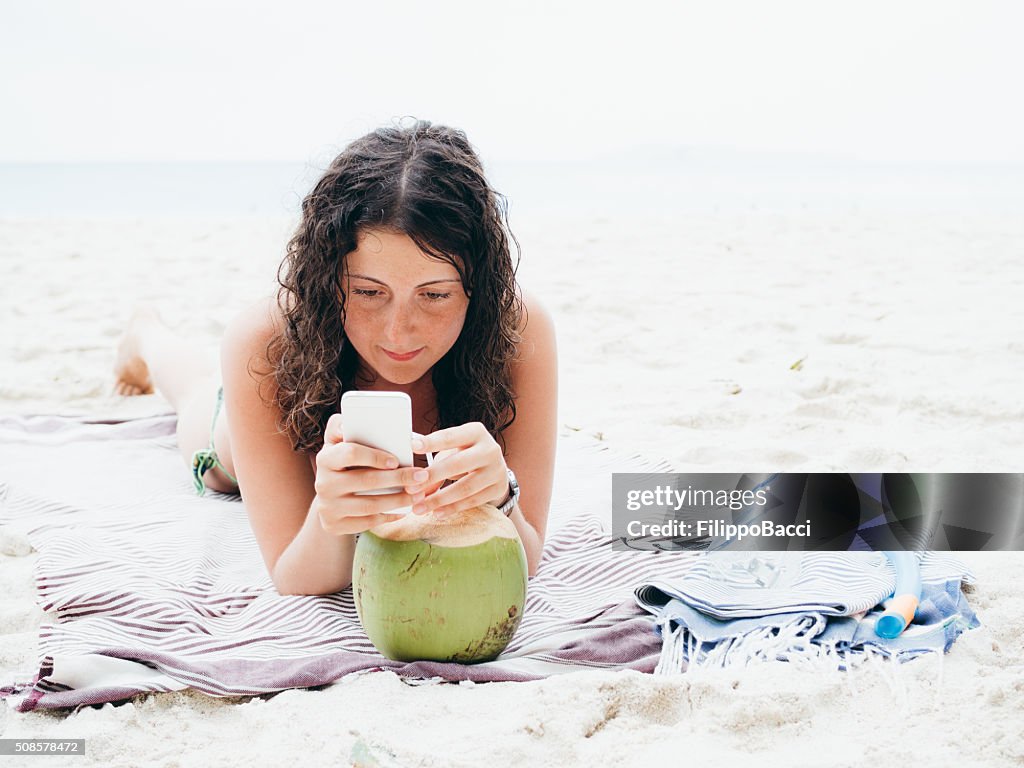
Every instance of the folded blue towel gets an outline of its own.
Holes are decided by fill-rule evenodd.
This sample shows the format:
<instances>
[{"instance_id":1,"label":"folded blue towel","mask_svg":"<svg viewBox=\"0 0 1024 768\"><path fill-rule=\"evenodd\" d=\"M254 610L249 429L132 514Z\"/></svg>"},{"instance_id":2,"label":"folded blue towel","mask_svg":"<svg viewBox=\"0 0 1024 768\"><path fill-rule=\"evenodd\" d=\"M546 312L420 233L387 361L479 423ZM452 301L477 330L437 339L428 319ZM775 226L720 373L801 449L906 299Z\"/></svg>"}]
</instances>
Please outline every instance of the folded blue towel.
<instances>
[{"instance_id":1,"label":"folded blue towel","mask_svg":"<svg viewBox=\"0 0 1024 768\"><path fill-rule=\"evenodd\" d=\"M859 552L853 559L842 553L775 554L768 553L744 558L753 565L724 570L713 554L701 569L695 568L675 586L647 583L636 590L637 603L656 615L656 629L663 637L662 655L656 673L680 672L691 664L718 666L745 665L755 660L831 659L837 669L845 669L854 657L875 652L904 661L928 652L945 652L963 631L981 626L960 585L974 581L969 571L953 557L925 552L921 557L923 582L922 599L914 620L899 637L887 639L876 636L873 626L883 610L877 604L891 594L896 576L890 567L889 581L879 586L879 577L886 572L885 559ZM853 581L863 594L849 588L844 596L836 573L848 578L859 562L862 575ZM726 605L708 606L706 595L714 594Z\"/></svg>"}]
</instances>

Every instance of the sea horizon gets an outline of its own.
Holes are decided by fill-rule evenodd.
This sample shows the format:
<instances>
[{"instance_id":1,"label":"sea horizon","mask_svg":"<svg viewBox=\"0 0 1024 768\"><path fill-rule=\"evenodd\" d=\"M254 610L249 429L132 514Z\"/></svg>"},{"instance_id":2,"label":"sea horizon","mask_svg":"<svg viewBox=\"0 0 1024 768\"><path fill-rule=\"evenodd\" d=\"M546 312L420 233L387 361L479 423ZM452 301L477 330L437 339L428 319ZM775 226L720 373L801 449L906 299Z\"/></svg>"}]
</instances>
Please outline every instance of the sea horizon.
<instances>
[{"instance_id":1,"label":"sea horizon","mask_svg":"<svg viewBox=\"0 0 1024 768\"><path fill-rule=\"evenodd\" d=\"M786 212L870 209L901 211L962 211L1002 213L1018 210L1024 191L1024 166L898 164L782 154L649 149L600 157L494 162L487 165L489 180L507 198L512 214L669 215L688 211L757 210ZM327 163L283 162L0 162L0 217L189 215L298 215L302 200L325 169Z\"/></svg>"}]
</instances>

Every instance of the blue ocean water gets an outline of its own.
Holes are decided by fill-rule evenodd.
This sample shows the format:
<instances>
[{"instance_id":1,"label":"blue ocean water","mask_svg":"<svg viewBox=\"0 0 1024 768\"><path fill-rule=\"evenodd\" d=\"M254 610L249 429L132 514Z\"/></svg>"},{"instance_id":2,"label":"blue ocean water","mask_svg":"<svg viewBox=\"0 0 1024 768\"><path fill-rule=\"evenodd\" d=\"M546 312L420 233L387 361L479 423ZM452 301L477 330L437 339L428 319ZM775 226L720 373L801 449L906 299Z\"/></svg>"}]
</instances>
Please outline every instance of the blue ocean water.
<instances>
[{"instance_id":1,"label":"blue ocean water","mask_svg":"<svg viewBox=\"0 0 1024 768\"><path fill-rule=\"evenodd\" d=\"M103 163L27 164L0 164L0 216L102 216L262 214L266 215L298 213L301 199L313 182L305 179L306 168L300 164L237 164Z\"/></svg>"},{"instance_id":2,"label":"blue ocean water","mask_svg":"<svg viewBox=\"0 0 1024 768\"><path fill-rule=\"evenodd\" d=\"M595 214L605 216L668 215L724 209L807 211L846 209L1018 212L1024 197L1024 168L950 168L883 165L802 157L698 151L649 151L552 162L489 162L489 179L509 200L513 215ZM324 169L305 163L104 163L26 164L0 164L0 217L70 216L215 215L298 215L301 201Z\"/></svg>"}]
</instances>

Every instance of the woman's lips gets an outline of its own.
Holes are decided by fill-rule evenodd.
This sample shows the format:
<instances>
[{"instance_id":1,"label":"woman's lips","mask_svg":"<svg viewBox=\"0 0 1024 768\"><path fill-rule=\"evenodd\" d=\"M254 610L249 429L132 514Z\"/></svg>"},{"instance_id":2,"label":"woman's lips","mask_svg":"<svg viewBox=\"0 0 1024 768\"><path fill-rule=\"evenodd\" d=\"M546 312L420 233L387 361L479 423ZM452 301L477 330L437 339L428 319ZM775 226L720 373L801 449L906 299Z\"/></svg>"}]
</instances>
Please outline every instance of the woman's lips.
<instances>
[{"instance_id":1,"label":"woman's lips","mask_svg":"<svg viewBox=\"0 0 1024 768\"><path fill-rule=\"evenodd\" d=\"M421 352L423 348L421 348L405 353L397 353L383 348L384 353L390 358L399 362L411 360Z\"/></svg>"}]
</instances>

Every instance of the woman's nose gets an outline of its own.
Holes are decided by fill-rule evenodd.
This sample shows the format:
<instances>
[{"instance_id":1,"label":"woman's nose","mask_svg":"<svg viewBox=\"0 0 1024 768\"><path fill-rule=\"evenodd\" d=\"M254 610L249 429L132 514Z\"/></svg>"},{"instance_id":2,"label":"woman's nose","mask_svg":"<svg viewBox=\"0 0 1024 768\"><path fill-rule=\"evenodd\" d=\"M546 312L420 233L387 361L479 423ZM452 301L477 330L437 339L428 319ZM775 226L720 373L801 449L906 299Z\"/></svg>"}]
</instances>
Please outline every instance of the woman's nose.
<instances>
[{"instance_id":1,"label":"woman's nose","mask_svg":"<svg viewBox=\"0 0 1024 768\"><path fill-rule=\"evenodd\" d=\"M395 303L387 321L386 336L390 342L402 341L409 333L412 329L413 325L413 308L400 303Z\"/></svg>"}]
</instances>

